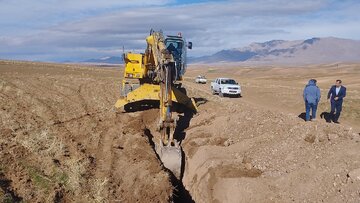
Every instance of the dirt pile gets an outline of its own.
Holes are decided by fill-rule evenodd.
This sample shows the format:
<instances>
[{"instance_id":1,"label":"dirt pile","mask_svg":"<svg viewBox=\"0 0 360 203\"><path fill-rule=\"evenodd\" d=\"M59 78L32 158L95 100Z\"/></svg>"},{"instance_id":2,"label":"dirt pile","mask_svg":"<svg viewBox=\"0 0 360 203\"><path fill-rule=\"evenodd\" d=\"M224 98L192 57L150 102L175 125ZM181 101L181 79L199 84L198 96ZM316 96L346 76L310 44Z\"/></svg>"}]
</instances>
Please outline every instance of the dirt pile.
<instances>
[{"instance_id":1,"label":"dirt pile","mask_svg":"<svg viewBox=\"0 0 360 203\"><path fill-rule=\"evenodd\" d=\"M191 120L191 127L186 131L187 137L182 145L187 156L184 184L196 202L303 202L358 202L360 198L359 188L360 182L353 178L349 178L349 172L360 168L359 141L359 135L351 128L335 124L329 124L321 121L306 123L295 115L269 111L241 102L241 98L219 98L210 94L210 90L187 83L188 92L199 97L205 98L208 102L200 106L200 113Z\"/></svg>"}]
</instances>

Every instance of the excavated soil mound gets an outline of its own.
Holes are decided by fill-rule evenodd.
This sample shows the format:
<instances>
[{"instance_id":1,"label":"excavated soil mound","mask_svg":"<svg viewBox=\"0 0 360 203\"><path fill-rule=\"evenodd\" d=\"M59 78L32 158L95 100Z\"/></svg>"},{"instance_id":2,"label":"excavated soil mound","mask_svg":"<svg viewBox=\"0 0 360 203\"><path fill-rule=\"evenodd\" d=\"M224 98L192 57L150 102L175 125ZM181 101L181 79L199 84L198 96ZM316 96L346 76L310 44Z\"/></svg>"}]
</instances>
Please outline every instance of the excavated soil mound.
<instances>
[{"instance_id":1,"label":"excavated soil mound","mask_svg":"<svg viewBox=\"0 0 360 203\"><path fill-rule=\"evenodd\" d=\"M267 110L244 102L242 98L220 98L216 95L211 95L210 89L187 82L186 87L190 94L202 98L207 102L199 106L200 111L191 121L191 125L185 132L187 136L182 145L186 156L186 167L183 181L185 186L196 202L360 202L360 176L359 172L360 164L360 135L350 127L330 123L320 120L313 122L305 122L296 115Z\"/></svg>"}]
</instances>

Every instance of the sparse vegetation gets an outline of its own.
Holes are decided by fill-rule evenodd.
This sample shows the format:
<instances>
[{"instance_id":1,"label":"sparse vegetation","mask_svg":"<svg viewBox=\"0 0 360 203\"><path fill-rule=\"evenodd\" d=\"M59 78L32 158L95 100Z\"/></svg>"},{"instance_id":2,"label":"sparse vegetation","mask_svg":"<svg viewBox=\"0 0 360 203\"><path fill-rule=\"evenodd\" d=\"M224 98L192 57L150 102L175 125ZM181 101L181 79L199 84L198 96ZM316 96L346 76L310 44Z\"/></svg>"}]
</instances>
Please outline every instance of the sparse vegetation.
<instances>
[{"instance_id":1,"label":"sparse vegetation","mask_svg":"<svg viewBox=\"0 0 360 203\"><path fill-rule=\"evenodd\" d=\"M29 168L29 174L31 179L37 187L41 189L41 190L47 194L51 193L50 192L49 190L52 189L49 187L53 184L56 184L53 180L47 177L46 176L45 174L38 169L34 167L30 167L32 168Z\"/></svg>"},{"instance_id":2,"label":"sparse vegetation","mask_svg":"<svg viewBox=\"0 0 360 203\"><path fill-rule=\"evenodd\" d=\"M81 184L83 179L82 177L86 171L86 169L85 165L88 164L84 161L79 159L70 159L65 162L67 174L68 176L67 185L75 194L79 194L81 191Z\"/></svg>"},{"instance_id":3,"label":"sparse vegetation","mask_svg":"<svg viewBox=\"0 0 360 203\"><path fill-rule=\"evenodd\" d=\"M58 138L50 133L48 129L43 130L38 133L30 130L30 128L28 128L23 131L27 133L25 135L21 134L15 137L14 140L20 144L25 148L31 152L43 157L54 158L59 157L64 154L63 153L64 145L61 139Z\"/></svg>"},{"instance_id":4,"label":"sparse vegetation","mask_svg":"<svg viewBox=\"0 0 360 203\"><path fill-rule=\"evenodd\" d=\"M360 140L357 129L360 109L358 93L360 86L356 81L359 75L358 65L353 69L340 64L338 70L328 69L322 66L308 71L308 67L291 69L286 67L266 68L245 68L195 67L188 69L187 79L183 83L189 94L204 102L199 107L200 113L193 116L179 116L179 125L189 126L183 134L182 146L186 157L186 175L183 180L193 199L198 200L214 192L213 201L230 191L232 196L258 198L267 202L271 196L275 202L305 201L314 202L333 197L340 202L356 197L360 182L350 182L346 174L357 167L355 160L359 160L357 140ZM7 63L0 62L0 162L0 173L4 173L4 179L12 181L7 188L12 192L10 196L0 189L0 201L13 201L15 197L21 197L26 202L59 202L63 201L76 202L166 202L173 192L168 175L162 168L147 138L142 135L144 125L149 129L156 129L158 109L126 114L116 111L112 107L119 95L121 76L118 69L103 69L79 67L70 65L17 62ZM339 77L347 82L349 92L344 104L344 111L341 118L345 125L326 124L320 117L317 122L305 123L298 116L304 109L301 93L306 81L314 74L323 91L319 112L329 110L329 105L325 99L326 90L333 82L333 77ZM207 78L212 79L222 75L234 77L243 87L244 94L242 98L221 98L212 96L209 88L193 84L193 77L205 71ZM208 168L215 168L225 175L214 178L208 172ZM245 178L242 174L259 170L263 173ZM301 195L294 188L303 188ZM250 158L242 164L245 155ZM307 194L308 201L302 198ZM346 125L354 127L351 131ZM327 72L335 72L331 76ZM154 133L154 141L158 136Z\"/></svg>"},{"instance_id":5,"label":"sparse vegetation","mask_svg":"<svg viewBox=\"0 0 360 203\"><path fill-rule=\"evenodd\" d=\"M14 199L12 197L9 193L3 193L0 188L0 202L5 203L14 203Z\"/></svg>"},{"instance_id":6,"label":"sparse vegetation","mask_svg":"<svg viewBox=\"0 0 360 203\"><path fill-rule=\"evenodd\" d=\"M92 195L95 202L100 203L107 202L108 197L106 194L108 193L106 192L108 185L108 181L110 181L106 178L102 179L97 179L93 180L90 184L92 185Z\"/></svg>"}]
</instances>

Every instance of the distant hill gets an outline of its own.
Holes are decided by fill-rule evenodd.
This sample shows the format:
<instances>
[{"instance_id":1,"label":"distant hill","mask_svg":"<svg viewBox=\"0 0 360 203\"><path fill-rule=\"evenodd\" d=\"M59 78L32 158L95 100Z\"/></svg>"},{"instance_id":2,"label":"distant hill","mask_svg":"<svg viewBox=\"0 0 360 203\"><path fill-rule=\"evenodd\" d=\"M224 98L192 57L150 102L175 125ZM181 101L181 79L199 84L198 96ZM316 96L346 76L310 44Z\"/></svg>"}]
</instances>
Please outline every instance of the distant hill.
<instances>
[{"instance_id":1,"label":"distant hill","mask_svg":"<svg viewBox=\"0 0 360 203\"><path fill-rule=\"evenodd\" d=\"M96 59L90 59L82 62L88 63L92 63L107 64L123 64L123 59L122 57L112 56L107 56L109 57L104 57Z\"/></svg>"},{"instance_id":2,"label":"distant hill","mask_svg":"<svg viewBox=\"0 0 360 203\"><path fill-rule=\"evenodd\" d=\"M248 46L241 48L237 48L226 50L222 50L212 55L189 59L189 63L208 63L231 62L258 63L295 64L333 63L336 62L360 62L360 41L340 38L329 37L327 38L313 38L305 40L297 40L293 41L277 40L268 41L263 43L252 43Z\"/></svg>"}]
</instances>

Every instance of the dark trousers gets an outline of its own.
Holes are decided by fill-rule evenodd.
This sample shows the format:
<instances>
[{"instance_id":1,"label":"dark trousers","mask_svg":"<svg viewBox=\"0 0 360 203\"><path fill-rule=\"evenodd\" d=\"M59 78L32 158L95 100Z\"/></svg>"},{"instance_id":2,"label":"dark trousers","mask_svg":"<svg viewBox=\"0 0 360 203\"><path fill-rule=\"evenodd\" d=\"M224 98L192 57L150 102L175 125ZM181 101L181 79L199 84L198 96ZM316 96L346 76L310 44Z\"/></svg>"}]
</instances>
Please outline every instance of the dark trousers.
<instances>
[{"instance_id":1,"label":"dark trousers","mask_svg":"<svg viewBox=\"0 0 360 203\"><path fill-rule=\"evenodd\" d=\"M340 114L342 110L342 103L344 102L340 101L332 101L331 104L330 118L334 121L332 122L337 122L340 116Z\"/></svg>"},{"instance_id":2,"label":"dark trousers","mask_svg":"<svg viewBox=\"0 0 360 203\"><path fill-rule=\"evenodd\" d=\"M312 119L315 119L316 118L317 104L313 104L311 103L305 102L306 114L306 121L310 121L310 108L312 111L312 116L311 114Z\"/></svg>"}]
</instances>

